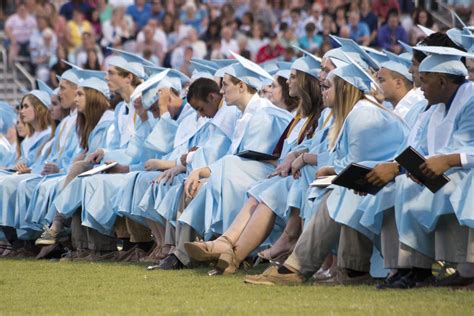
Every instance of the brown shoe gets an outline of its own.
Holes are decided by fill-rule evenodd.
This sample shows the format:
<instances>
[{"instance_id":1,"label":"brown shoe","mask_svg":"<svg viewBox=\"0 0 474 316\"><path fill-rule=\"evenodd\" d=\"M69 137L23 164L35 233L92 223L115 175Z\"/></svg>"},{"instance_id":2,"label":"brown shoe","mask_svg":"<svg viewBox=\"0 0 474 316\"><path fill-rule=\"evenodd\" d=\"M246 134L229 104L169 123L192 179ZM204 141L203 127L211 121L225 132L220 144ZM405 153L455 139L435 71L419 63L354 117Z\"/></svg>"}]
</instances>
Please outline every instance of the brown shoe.
<instances>
[{"instance_id":1,"label":"brown shoe","mask_svg":"<svg viewBox=\"0 0 474 316\"><path fill-rule=\"evenodd\" d=\"M213 241L203 242L188 242L184 244L184 248L188 254L193 260L201 262L210 262L217 261L222 254L228 250L232 250L233 246L231 240L224 236L222 236L217 239Z\"/></svg>"},{"instance_id":2,"label":"brown shoe","mask_svg":"<svg viewBox=\"0 0 474 316\"><path fill-rule=\"evenodd\" d=\"M312 284L317 285L328 285L332 286L341 285L368 285L373 284L373 280L369 273L366 273L362 275L354 277L350 277L347 270L348 269L338 268L336 271L334 276L328 279L324 280L317 280Z\"/></svg>"},{"instance_id":3,"label":"brown shoe","mask_svg":"<svg viewBox=\"0 0 474 316\"><path fill-rule=\"evenodd\" d=\"M302 275L296 273L284 274L280 274L278 271L278 267L274 266L271 266L265 270L262 274L256 275L247 275L244 280L245 283L260 285L299 285L304 283L305 279Z\"/></svg>"},{"instance_id":4,"label":"brown shoe","mask_svg":"<svg viewBox=\"0 0 474 316\"><path fill-rule=\"evenodd\" d=\"M86 261L86 259L85 258L91 255L91 251L87 249L78 249L74 251L69 251L62 255L62 256L59 261L60 262L82 261Z\"/></svg>"}]
</instances>

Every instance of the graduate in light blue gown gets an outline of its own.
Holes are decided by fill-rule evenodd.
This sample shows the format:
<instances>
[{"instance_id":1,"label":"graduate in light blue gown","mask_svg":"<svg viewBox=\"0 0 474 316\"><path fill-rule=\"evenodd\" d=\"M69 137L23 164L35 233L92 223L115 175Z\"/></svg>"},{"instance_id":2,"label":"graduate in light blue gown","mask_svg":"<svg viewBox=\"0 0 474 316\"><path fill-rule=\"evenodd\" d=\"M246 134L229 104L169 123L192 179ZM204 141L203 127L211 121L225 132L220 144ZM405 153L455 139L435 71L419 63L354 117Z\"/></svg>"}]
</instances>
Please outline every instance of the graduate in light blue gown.
<instances>
[{"instance_id":1,"label":"graduate in light blue gown","mask_svg":"<svg viewBox=\"0 0 474 316\"><path fill-rule=\"evenodd\" d=\"M0 102L0 169L5 168L14 164L16 156L15 144L12 139L15 134L16 113L14 107L9 104L5 102Z\"/></svg>"},{"instance_id":2,"label":"graduate in light blue gown","mask_svg":"<svg viewBox=\"0 0 474 316\"><path fill-rule=\"evenodd\" d=\"M32 90L23 97L21 102L20 119L28 126L29 134L21 144L21 151L20 158L12 168L17 172L1 170L0 175L0 226L8 227L8 232L7 237L11 240L15 240L17 236L15 231L10 228L15 227L15 199L18 185L21 181L35 176L32 171L37 165L41 164L41 151L50 138L51 134L49 108L51 101L50 95L47 91L37 90Z\"/></svg>"},{"instance_id":3,"label":"graduate in light blue gown","mask_svg":"<svg viewBox=\"0 0 474 316\"><path fill-rule=\"evenodd\" d=\"M402 120L394 114L385 109L367 94L376 83L355 61L350 64L337 68L329 73L327 80L328 87L324 92L327 104L333 110L334 120L329 133L329 150L331 154L330 164L319 168L317 177L335 175L339 173L350 164L356 162L371 167L377 162L394 158L399 144L403 142L406 132L406 128ZM368 239L359 233L357 205L363 199L350 190L336 186L330 186L324 195L315 205L318 209L305 227L292 253L281 268L272 267L259 276L247 276L245 282L257 284L277 284L286 280L300 283L312 275L320 268L329 252L339 242L338 265L341 269L358 271L357 280L369 279L369 260L372 253L372 245ZM365 248L359 249L359 253L351 255L354 249L347 249L354 240L345 238L349 236L358 239L365 238L368 242ZM339 273L338 279L330 282L343 282Z\"/></svg>"},{"instance_id":4,"label":"graduate in light blue gown","mask_svg":"<svg viewBox=\"0 0 474 316\"><path fill-rule=\"evenodd\" d=\"M229 241L233 245L235 255L237 259L237 266L268 237L273 240L271 233L276 236L281 232L281 228L286 224L287 194L293 181L291 174L291 165L296 158L304 154L307 149L301 144L305 141L309 143L313 135L318 135L323 126L316 127L322 111L322 97L319 84L320 66L320 59L306 52L306 56L297 59L293 64L289 73L276 73L275 77L286 76L288 83L285 91L279 85L280 93L275 86L271 101L278 105L291 97L300 99L297 108L293 110L295 116L280 140L279 144L274 152L280 153L277 167L270 178L260 180L252 186L248 192L249 197L230 226L221 237L212 242L186 244L186 249L191 257L199 261L203 259L193 257L192 247L203 248L217 256L221 253L226 251L229 246Z\"/></svg>"},{"instance_id":5,"label":"graduate in light blue gown","mask_svg":"<svg viewBox=\"0 0 474 316\"><path fill-rule=\"evenodd\" d=\"M188 177L185 188L185 194L189 197L196 195L179 218L180 225L185 224L191 227L199 234L209 237L214 234L222 234L231 223L245 200L245 193L252 184L268 176L275 168L272 163L240 158L236 154L248 150L271 154L278 142L280 136L290 121L291 116L289 112L274 105L269 101L258 96L256 92L267 82L273 80L271 76L257 65L239 55L235 55L239 63L226 67L222 90L227 104L236 106L243 112L242 116L237 122L229 153L209 166L192 171ZM197 188L200 178L209 178L197 194ZM185 254L184 249L179 250Z\"/></svg>"}]
</instances>

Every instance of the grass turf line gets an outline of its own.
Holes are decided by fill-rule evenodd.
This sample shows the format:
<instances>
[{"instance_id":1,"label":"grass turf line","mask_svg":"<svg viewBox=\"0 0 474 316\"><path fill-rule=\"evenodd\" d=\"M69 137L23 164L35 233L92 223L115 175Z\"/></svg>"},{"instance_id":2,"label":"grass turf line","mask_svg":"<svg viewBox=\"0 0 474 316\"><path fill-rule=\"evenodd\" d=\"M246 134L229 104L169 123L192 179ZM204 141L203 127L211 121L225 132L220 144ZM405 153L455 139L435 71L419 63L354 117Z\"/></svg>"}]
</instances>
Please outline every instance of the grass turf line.
<instances>
[{"instance_id":1,"label":"grass turf line","mask_svg":"<svg viewBox=\"0 0 474 316\"><path fill-rule=\"evenodd\" d=\"M445 289L427 289L400 291L378 291L373 286L347 287L327 287L306 285L294 287L282 286L260 286L243 284L244 272L231 276L208 277L205 269L170 271L146 271L143 265L137 265L110 263L62 263L45 261L0 259L0 315L19 314L139 314L257 314L340 314L344 313L367 314L429 314L472 315L474 311L474 292L452 291ZM250 271L256 274L259 270Z\"/></svg>"}]
</instances>

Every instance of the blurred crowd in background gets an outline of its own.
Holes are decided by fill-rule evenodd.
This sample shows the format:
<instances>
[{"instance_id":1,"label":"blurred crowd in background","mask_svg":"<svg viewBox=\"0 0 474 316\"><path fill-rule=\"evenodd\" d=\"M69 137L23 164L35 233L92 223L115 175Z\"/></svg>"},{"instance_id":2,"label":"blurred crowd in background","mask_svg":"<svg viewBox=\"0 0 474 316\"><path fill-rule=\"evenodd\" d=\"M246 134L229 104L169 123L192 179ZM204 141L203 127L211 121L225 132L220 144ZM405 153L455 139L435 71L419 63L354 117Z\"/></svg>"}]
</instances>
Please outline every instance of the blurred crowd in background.
<instances>
[{"instance_id":1,"label":"blurred crowd in background","mask_svg":"<svg viewBox=\"0 0 474 316\"><path fill-rule=\"evenodd\" d=\"M78 1L6 0L1 2L0 13L0 29L3 33L3 44L8 50L9 63L17 60L26 61L37 78L47 82L55 88L58 83L56 77L70 67L61 60L66 60L86 69L104 69L108 52L105 47L114 47L137 53L158 65L178 69L189 76L192 72L191 57L212 59L227 58L229 49L259 63L276 58L286 61L293 61L296 57L293 44L320 56L336 45L328 35L333 34L353 39L361 45L385 49L397 53L402 52L398 40L414 45L425 35L416 25L420 24L436 31L444 28L435 22L423 1L399 0L317 0L313 1L297 0L276 0L260 1L238 0L231 1L215 0L101 0ZM449 2L468 25L474 24L474 2L467 0L450 0ZM429 2L432 7L437 4Z\"/></svg>"}]
</instances>

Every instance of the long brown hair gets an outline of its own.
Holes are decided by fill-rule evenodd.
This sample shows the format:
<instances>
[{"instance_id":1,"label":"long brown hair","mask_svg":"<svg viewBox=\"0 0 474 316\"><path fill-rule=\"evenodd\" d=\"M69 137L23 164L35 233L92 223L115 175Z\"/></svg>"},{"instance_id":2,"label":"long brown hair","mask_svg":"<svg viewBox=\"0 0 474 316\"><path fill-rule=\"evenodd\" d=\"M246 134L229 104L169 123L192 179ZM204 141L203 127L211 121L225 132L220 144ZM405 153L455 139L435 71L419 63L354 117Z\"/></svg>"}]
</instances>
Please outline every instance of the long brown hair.
<instances>
[{"instance_id":1,"label":"long brown hair","mask_svg":"<svg viewBox=\"0 0 474 316\"><path fill-rule=\"evenodd\" d=\"M305 128L305 137L311 137L316 129L318 121L324 106L322 96L319 80L301 71L297 70L296 69L297 92L300 101L298 107L299 114L308 118L308 121Z\"/></svg>"},{"instance_id":2,"label":"long brown hair","mask_svg":"<svg viewBox=\"0 0 474 316\"><path fill-rule=\"evenodd\" d=\"M298 97L294 97L289 95L289 86L287 82L287 79L281 76L277 76L277 81L281 88L281 92L283 100L283 102L286 106L288 111L291 112L297 108L299 102L299 98Z\"/></svg>"},{"instance_id":3,"label":"long brown hair","mask_svg":"<svg viewBox=\"0 0 474 316\"><path fill-rule=\"evenodd\" d=\"M26 99L33 105L35 113L35 118L39 123L40 131L44 130L51 125L51 119L50 114L48 109L38 98L30 94L26 94L21 101L21 105ZM25 123L29 130L28 136L30 136L36 131L30 123Z\"/></svg>"},{"instance_id":4,"label":"long brown hair","mask_svg":"<svg viewBox=\"0 0 474 316\"><path fill-rule=\"evenodd\" d=\"M105 111L109 109L110 105L109 102L103 94L94 89L90 88L84 87L85 100L86 104L85 108L84 113L78 112L77 121L77 132L79 136L80 141L79 143L82 149L88 151L88 138L90 134L99 121Z\"/></svg>"},{"instance_id":5,"label":"long brown hair","mask_svg":"<svg viewBox=\"0 0 474 316\"><path fill-rule=\"evenodd\" d=\"M344 122L347 116L353 108L356 103L362 99L364 99L364 93L338 76L334 76L333 78L335 94L335 102L332 108L333 118L333 122L328 136L329 140L329 147L332 148L335 144L337 138L342 128Z\"/></svg>"}]
</instances>

